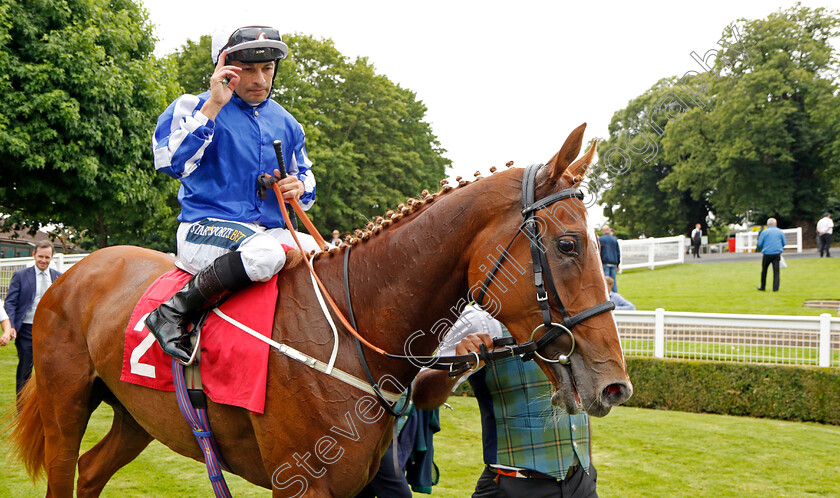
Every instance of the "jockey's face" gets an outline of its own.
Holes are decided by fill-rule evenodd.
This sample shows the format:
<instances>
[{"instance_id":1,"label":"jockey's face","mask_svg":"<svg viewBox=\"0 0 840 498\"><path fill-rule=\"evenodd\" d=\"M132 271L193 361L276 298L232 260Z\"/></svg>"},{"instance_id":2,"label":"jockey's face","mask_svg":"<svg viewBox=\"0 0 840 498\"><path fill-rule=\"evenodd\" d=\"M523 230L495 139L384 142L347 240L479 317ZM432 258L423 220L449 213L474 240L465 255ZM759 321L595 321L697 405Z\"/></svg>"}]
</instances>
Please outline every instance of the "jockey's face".
<instances>
[{"instance_id":1,"label":"jockey's face","mask_svg":"<svg viewBox=\"0 0 840 498\"><path fill-rule=\"evenodd\" d=\"M235 90L236 94L246 102L250 104L257 104L261 103L268 98L271 87L274 74L275 62L273 61L258 63L253 63L234 61L229 64L243 68L239 73L240 80L236 86Z\"/></svg>"}]
</instances>

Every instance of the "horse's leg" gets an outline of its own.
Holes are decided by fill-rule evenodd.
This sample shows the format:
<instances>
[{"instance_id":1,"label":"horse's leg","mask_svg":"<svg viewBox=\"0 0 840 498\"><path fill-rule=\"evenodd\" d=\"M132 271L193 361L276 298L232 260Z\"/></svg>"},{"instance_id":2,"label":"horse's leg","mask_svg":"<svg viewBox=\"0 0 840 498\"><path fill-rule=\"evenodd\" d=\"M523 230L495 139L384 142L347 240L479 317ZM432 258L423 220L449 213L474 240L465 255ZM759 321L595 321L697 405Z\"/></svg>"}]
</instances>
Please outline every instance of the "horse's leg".
<instances>
[{"instance_id":1,"label":"horse's leg","mask_svg":"<svg viewBox=\"0 0 840 498\"><path fill-rule=\"evenodd\" d=\"M153 439L119 403L113 403L114 415L111 428L107 435L91 449L81 456L78 463L79 473L77 491L78 497L89 496L99 496L102 490L114 473L139 455Z\"/></svg>"},{"instance_id":2,"label":"horse's leg","mask_svg":"<svg viewBox=\"0 0 840 498\"><path fill-rule=\"evenodd\" d=\"M81 441L91 414L93 410L90 406L93 381L88 372L77 372L77 367L68 372L64 367L52 369L47 367L37 370L36 379L38 388L39 408L44 425L45 443L45 458L48 482L47 497L72 497L76 467ZM65 358L64 362L70 364L71 360ZM52 358L58 360L58 354ZM85 371L90 367L86 364ZM62 387L56 389L57 384Z\"/></svg>"},{"instance_id":3,"label":"horse's leg","mask_svg":"<svg viewBox=\"0 0 840 498\"><path fill-rule=\"evenodd\" d=\"M35 375L40 412L44 427L45 443L45 459L48 482L47 497L72 497L80 445L91 414L100 402L105 391L95 388L95 378L94 367L83 335L73 328L74 320L67 319L59 313L38 312L33 327L33 340ZM55 306L54 302L44 299L39 306Z\"/></svg>"}]
</instances>

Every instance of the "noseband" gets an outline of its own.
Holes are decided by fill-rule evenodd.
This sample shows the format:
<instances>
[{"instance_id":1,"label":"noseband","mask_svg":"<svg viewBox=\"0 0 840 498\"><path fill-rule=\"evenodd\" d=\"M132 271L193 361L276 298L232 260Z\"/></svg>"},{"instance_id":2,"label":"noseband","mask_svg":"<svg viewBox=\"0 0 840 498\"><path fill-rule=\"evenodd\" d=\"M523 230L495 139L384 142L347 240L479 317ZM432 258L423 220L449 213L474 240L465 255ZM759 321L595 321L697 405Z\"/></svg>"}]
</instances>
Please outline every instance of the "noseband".
<instances>
[{"instance_id":1,"label":"noseband","mask_svg":"<svg viewBox=\"0 0 840 498\"><path fill-rule=\"evenodd\" d=\"M615 308L614 302L608 300L572 316L569 315L558 294L550 269L536 217L536 212L550 206L556 202L575 197L579 199L584 198L581 190L574 188L566 189L552 194L535 202L536 176L542 165L530 165L524 172L522 186L522 209L523 221L508 245L496 261L493 267L482 284L476 303L480 306L483 302L487 289L494 279L499 268L505 259L511 246L520 232L524 232L529 242L534 274L534 283L536 290L536 299L541 311L543 323L535 328L531 336L531 340L519 346L520 348L533 343L534 347L532 351L524 354L523 359L528 360L535 355L544 361L553 363L568 364L575 348L575 340L571 330L574 326L583 321ZM567 354L562 354L553 359L544 357L539 353L562 334L567 334L571 341L571 345ZM555 305L559 310L563 318L562 323L553 322L549 300L549 293ZM540 328L546 328L546 333L535 342L533 337Z\"/></svg>"}]
</instances>

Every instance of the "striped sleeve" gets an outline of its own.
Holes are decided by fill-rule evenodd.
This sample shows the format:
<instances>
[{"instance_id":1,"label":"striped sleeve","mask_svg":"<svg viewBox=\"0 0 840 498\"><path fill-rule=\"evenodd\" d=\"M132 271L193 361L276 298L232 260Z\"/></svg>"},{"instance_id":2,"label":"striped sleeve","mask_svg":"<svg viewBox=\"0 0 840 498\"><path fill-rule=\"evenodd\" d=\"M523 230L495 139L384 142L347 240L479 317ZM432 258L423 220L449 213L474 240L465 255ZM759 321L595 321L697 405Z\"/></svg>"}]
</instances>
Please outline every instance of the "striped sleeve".
<instances>
[{"instance_id":1,"label":"striped sleeve","mask_svg":"<svg viewBox=\"0 0 840 498\"><path fill-rule=\"evenodd\" d=\"M299 201L304 210L309 210L315 202L316 194L316 182L312 170L313 164L306 153L305 142L305 135L302 126L298 125L297 139L296 142L298 144L295 148L292 159L297 169L297 178L304 183L304 192Z\"/></svg>"},{"instance_id":2,"label":"striped sleeve","mask_svg":"<svg viewBox=\"0 0 840 498\"><path fill-rule=\"evenodd\" d=\"M203 102L199 97L192 95L183 95L170 105L158 119L157 125L152 139L154 154L154 162L156 170L161 171L174 178L179 179L189 176L198 166L205 150L212 141L214 126L214 122L202 114L199 110Z\"/></svg>"}]
</instances>

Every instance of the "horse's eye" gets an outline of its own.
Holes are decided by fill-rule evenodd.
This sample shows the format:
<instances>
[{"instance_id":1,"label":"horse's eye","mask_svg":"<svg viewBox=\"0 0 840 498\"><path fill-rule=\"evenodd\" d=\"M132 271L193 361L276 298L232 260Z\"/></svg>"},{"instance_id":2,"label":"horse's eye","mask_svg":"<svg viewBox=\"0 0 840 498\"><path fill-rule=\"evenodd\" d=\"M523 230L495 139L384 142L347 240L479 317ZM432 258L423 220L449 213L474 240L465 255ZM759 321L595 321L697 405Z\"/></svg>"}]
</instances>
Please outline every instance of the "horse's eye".
<instances>
[{"instance_id":1,"label":"horse's eye","mask_svg":"<svg viewBox=\"0 0 840 498\"><path fill-rule=\"evenodd\" d=\"M574 240L570 239L560 239L557 243L557 248L563 253L572 255L576 255L576 244Z\"/></svg>"}]
</instances>

